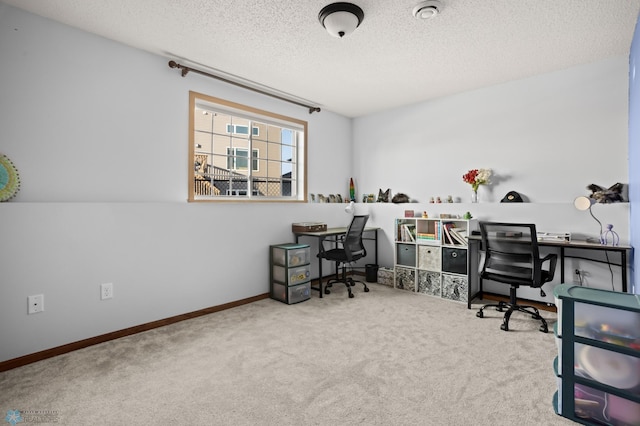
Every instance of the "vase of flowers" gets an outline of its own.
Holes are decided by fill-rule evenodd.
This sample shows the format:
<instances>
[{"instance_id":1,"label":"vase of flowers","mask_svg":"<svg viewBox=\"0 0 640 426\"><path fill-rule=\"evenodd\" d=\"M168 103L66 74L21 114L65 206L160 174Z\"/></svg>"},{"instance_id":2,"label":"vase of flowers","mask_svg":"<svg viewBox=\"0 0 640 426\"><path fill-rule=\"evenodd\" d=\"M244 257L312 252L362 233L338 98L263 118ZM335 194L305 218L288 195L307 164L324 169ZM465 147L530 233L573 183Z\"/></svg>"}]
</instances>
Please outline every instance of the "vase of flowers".
<instances>
[{"instance_id":1,"label":"vase of flowers","mask_svg":"<svg viewBox=\"0 0 640 426\"><path fill-rule=\"evenodd\" d=\"M492 171L491 169L470 169L467 173L463 175L463 181L471 185L472 187L472 192L471 203L478 203L478 197L477 192L480 185L485 185L490 183L489 179L490 179Z\"/></svg>"}]
</instances>

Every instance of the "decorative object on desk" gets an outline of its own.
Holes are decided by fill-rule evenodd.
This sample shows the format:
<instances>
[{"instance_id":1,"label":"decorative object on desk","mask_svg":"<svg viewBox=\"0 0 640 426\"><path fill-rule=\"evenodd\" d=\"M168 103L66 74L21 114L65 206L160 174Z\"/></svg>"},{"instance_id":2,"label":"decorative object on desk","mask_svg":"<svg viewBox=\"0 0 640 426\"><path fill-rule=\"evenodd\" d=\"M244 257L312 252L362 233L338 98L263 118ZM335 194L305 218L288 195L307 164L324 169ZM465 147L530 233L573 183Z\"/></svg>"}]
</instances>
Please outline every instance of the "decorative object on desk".
<instances>
[{"instance_id":1,"label":"decorative object on desk","mask_svg":"<svg viewBox=\"0 0 640 426\"><path fill-rule=\"evenodd\" d=\"M327 224L322 222L300 222L296 223L292 223L292 232L296 233L297 232L319 232L326 231L327 227Z\"/></svg>"},{"instance_id":2,"label":"decorative object on desk","mask_svg":"<svg viewBox=\"0 0 640 426\"><path fill-rule=\"evenodd\" d=\"M464 212L463 218L467 220L471 219L472 217L471 213L468 210L465 214Z\"/></svg>"},{"instance_id":3,"label":"decorative object on desk","mask_svg":"<svg viewBox=\"0 0 640 426\"><path fill-rule=\"evenodd\" d=\"M343 199L341 195L340 194L336 194L336 202L339 203L343 203Z\"/></svg>"},{"instance_id":4,"label":"decorative object on desk","mask_svg":"<svg viewBox=\"0 0 640 426\"><path fill-rule=\"evenodd\" d=\"M392 199L392 203L398 204L401 203L408 203L411 201L410 200L409 196L403 193L398 193L394 195Z\"/></svg>"},{"instance_id":5,"label":"decorative object on desk","mask_svg":"<svg viewBox=\"0 0 640 426\"><path fill-rule=\"evenodd\" d=\"M492 169L470 169L467 173L463 175L463 181L471 185L472 186L472 190L471 203L478 203L478 197L477 192L480 185L486 185L490 183L490 178L492 173Z\"/></svg>"},{"instance_id":6,"label":"decorative object on desk","mask_svg":"<svg viewBox=\"0 0 640 426\"><path fill-rule=\"evenodd\" d=\"M447 203L453 203L454 201L452 195L448 195L447 199Z\"/></svg>"},{"instance_id":7,"label":"decorative object on desk","mask_svg":"<svg viewBox=\"0 0 640 426\"><path fill-rule=\"evenodd\" d=\"M622 193L624 186L622 183L617 183L606 189L594 184L587 186L587 189L591 190L592 192L589 198L594 199L598 203L607 203L620 202L624 201L624 196L623 198Z\"/></svg>"},{"instance_id":8,"label":"decorative object on desk","mask_svg":"<svg viewBox=\"0 0 640 426\"><path fill-rule=\"evenodd\" d=\"M523 202L523 199L520 194L515 191L510 191L502 198L501 203L506 203Z\"/></svg>"},{"instance_id":9,"label":"decorative object on desk","mask_svg":"<svg viewBox=\"0 0 640 426\"><path fill-rule=\"evenodd\" d=\"M428 216L427 211L423 211L422 214L422 218L428 218Z\"/></svg>"},{"instance_id":10,"label":"decorative object on desk","mask_svg":"<svg viewBox=\"0 0 640 426\"><path fill-rule=\"evenodd\" d=\"M603 232L602 223L595 216L592 211L592 205L596 203L595 199L583 196L579 196L574 201L574 205L578 210L583 211L588 210L594 220L598 223L600 227L600 231L598 237L598 241L600 244L604 244L603 239ZM589 241L589 239L586 240Z\"/></svg>"},{"instance_id":11,"label":"decorative object on desk","mask_svg":"<svg viewBox=\"0 0 640 426\"><path fill-rule=\"evenodd\" d=\"M329 194L329 202L332 203L336 203L337 199L335 195L336 194Z\"/></svg>"},{"instance_id":12,"label":"decorative object on desk","mask_svg":"<svg viewBox=\"0 0 640 426\"><path fill-rule=\"evenodd\" d=\"M613 231L613 225L611 224L607 224L607 231L605 231L601 238L601 243L605 245L609 245L608 244L609 237L611 237L612 246L618 246L619 244L619 236L617 232Z\"/></svg>"},{"instance_id":13,"label":"decorative object on desk","mask_svg":"<svg viewBox=\"0 0 640 426\"><path fill-rule=\"evenodd\" d=\"M322 194L318 194L318 201L319 203L323 203L327 202L327 201L326 197Z\"/></svg>"},{"instance_id":14,"label":"decorative object on desk","mask_svg":"<svg viewBox=\"0 0 640 426\"><path fill-rule=\"evenodd\" d=\"M430 197L429 203L435 203L434 197Z\"/></svg>"},{"instance_id":15,"label":"decorative object on desk","mask_svg":"<svg viewBox=\"0 0 640 426\"><path fill-rule=\"evenodd\" d=\"M11 160L3 154L0 154L0 202L8 201L16 195L20 188L20 180L18 172Z\"/></svg>"},{"instance_id":16,"label":"decorative object on desk","mask_svg":"<svg viewBox=\"0 0 640 426\"><path fill-rule=\"evenodd\" d=\"M381 202L388 203L390 199L390 189L387 189L387 190L383 192L382 189L379 189L378 197L377 202Z\"/></svg>"},{"instance_id":17,"label":"decorative object on desk","mask_svg":"<svg viewBox=\"0 0 640 426\"><path fill-rule=\"evenodd\" d=\"M355 212L355 203L352 201L350 201L348 205L345 208L345 212L351 215L353 215Z\"/></svg>"},{"instance_id":18,"label":"decorative object on desk","mask_svg":"<svg viewBox=\"0 0 640 426\"><path fill-rule=\"evenodd\" d=\"M311 193L310 196L309 200L311 203L315 203L316 201L316 199L315 194Z\"/></svg>"},{"instance_id":19,"label":"decorative object on desk","mask_svg":"<svg viewBox=\"0 0 640 426\"><path fill-rule=\"evenodd\" d=\"M438 197L437 195L436 199L436 203L442 203L442 201L439 195Z\"/></svg>"},{"instance_id":20,"label":"decorative object on desk","mask_svg":"<svg viewBox=\"0 0 640 426\"><path fill-rule=\"evenodd\" d=\"M355 187L354 183L353 178L350 178L349 189L349 191L350 201L356 202L355 195Z\"/></svg>"},{"instance_id":21,"label":"decorative object on desk","mask_svg":"<svg viewBox=\"0 0 640 426\"><path fill-rule=\"evenodd\" d=\"M567 242L571 242L571 233L554 233L538 231L537 236L538 241L550 241Z\"/></svg>"}]
</instances>

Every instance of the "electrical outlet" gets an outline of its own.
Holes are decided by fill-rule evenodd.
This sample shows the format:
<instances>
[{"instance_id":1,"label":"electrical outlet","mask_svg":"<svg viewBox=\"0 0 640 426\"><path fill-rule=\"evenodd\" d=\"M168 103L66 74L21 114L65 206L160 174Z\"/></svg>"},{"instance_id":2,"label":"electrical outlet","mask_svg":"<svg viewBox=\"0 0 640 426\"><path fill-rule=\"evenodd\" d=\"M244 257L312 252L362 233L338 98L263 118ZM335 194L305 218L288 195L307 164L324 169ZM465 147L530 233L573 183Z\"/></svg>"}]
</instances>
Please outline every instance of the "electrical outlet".
<instances>
[{"instance_id":1,"label":"electrical outlet","mask_svg":"<svg viewBox=\"0 0 640 426\"><path fill-rule=\"evenodd\" d=\"M114 294L113 289L113 284L111 283L104 283L100 285L101 296L101 300L104 300L113 298Z\"/></svg>"},{"instance_id":2,"label":"electrical outlet","mask_svg":"<svg viewBox=\"0 0 640 426\"><path fill-rule=\"evenodd\" d=\"M38 294L40 295L36 295L28 296L28 314L33 314L41 312L45 311L44 310L44 295L42 294Z\"/></svg>"}]
</instances>

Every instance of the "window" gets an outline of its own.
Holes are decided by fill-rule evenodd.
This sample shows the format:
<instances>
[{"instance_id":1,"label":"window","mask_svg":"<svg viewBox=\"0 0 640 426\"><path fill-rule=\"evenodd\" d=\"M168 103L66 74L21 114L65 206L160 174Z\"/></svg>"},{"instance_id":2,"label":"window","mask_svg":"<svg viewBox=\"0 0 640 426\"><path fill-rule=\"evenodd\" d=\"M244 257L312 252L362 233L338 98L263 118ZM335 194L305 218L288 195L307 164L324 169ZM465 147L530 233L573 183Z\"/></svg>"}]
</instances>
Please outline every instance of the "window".
<instances>
[{"instance_id":1,"label":"window","mask_svg":"<svg viewBox=\"0 0 640 426\"><path fill-rule=\"evenodd\" d=\"M248 150L245 148L237 148L227 147L227 168L231 170L247 170L249 158L248 157ZM259 151L256 149L254 149L252 159L252 171L259 171L259 160L258 162L259 155Z\"/></svg>"},{"instance_id":2,"label":"window","mask_svg":"<svg viewBox=\"0 0 640 426\"><path fill-rule=\"evenodd\" d=\"M189 184L189 201L306 201L306 152L307 122L190 91Z\"/></svg>"},{"instance_id":3,"label":"window","mask_svg":"<svg viewBox=\"0 0 640 426\"><path fill-rule=\"evenodd\" d=\"M246 135L250 132L248 126L236 125L231 124L227 124L227 133L231 133L242 134ZM252 128L253 136L259 136L259 129L258 127L254 127Z\"/></svg>"}]
</instances>

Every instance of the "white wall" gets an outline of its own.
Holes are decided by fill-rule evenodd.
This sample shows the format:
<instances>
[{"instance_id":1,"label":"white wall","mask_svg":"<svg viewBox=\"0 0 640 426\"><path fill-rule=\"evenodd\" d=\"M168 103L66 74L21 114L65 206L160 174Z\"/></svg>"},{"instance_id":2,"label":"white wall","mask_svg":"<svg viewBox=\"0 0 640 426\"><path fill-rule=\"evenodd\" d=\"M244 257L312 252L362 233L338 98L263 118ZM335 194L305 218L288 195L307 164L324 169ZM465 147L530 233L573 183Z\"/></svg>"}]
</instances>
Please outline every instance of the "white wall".
<instances>
[{"instance_id":1,"label":"white wall","mask_svg":"<svg viewBox=\"0 0 640 426\"><path fill-rule=\"evenodd\" d=\"M355 119L354 124L354 172L363 191L378 193L378 189L391 188L393 193L402 192L421 202L427 202L431 196L452 196L468 202L471 192L470 185L463 182L462 175L471 168L492 168L495 174L492 185L480 187L479 196L481 202L498 202L509 191L514 190L524 195L533 203L570 203L576 196L589 194L586 185L593 183L607 187L617 182L628 183L627 145L628 97L628 57L625 56L470 92Z\"/></svg>"},{"instance_id":2,"label":"white wall","mask_svg":"<svg viewBox=\"0 0 640 426\"><path fill-rule=\"evenodd\" d=\"M363 192L377 194L380 188L408 194L416 203L393 206L362 205L372 211L372 219L383 228L388 240L381 248L380 263L387 266L393 265L393 218L402 216L405 209L426 210L431 218L443 213L462 214L469 210L476 219L533 222L543 232L571 232L575 238L598 237L599 227L587 212L577 211L573 206L574 197L591 194L585 187L592 183L607 187L617 182L628 183L627 143L628 101L628 57L617 57L608 60L392 110L354 119L354 170ZM620 203L613 205L595 205L592 212L605 224L613 224L623 243L629 243L629 203ZM606 266L582 261L567 261L567 267L570 272L577 268L587 271L587 285L611 289L610 271ZM480 204L470 204L471 186L463 182L462 175L472 168L492 168L495 174L490 185L481 187L479 191ZM520 192L529 202L519 205L498 203L511 189ZM449 194L462 202L451 204L428 204L428 198L440 196L444 201ZM522 296L539 299L535 292L521 289ZM614 267L616 289L620 289L619 269ZM552 292L547 289L547 300L552 301Z\"/></svg>"},{"instance_id":3,"label":"white wall","mask_svg":"<svg viewBox=\"0 0 640 426\"><path fill-rule=\"evenodd\" d=\"M309 192L348 194L350 155L337 155L350 145L351 120L327 111L310 115L306 109L192 74L182 79L178 70L168 68L168 58L159 57L46 20L0 3L0 130L0 151L10 157L20 172L22 187L15 200L0 204L1 257L0 262L0 340L7 343L0 345L0 361L143 323L268 292L268 245L292 241L291 222L322 220L336 227L349 223L342 205L258 203L187 204L188 92L193 90L309 121L308 170ZM45 313L26 315L27 295L45 294ZM99 301L99 283L113 282L115 298L108 301Z\"/></svg>"},{"instance_id":4,"label":"white wall","mask_svg":"<svg viewBox=\"0 0 640 426\"><path fill-rule=\"evenodd\" d=\"M185 79L167 65L168 60L31 15L0 3L0 151L12 158L21 175L22 187L14 201L0 204L0 272L0 341L0 361L143 323L268 292L268 245L291 240L290 222L323 221L334 227L349 222L341 204L187 204L187 168L188 90L193 90L309 121L309 193L346 193L349 176L356 178L358 195L389 187L423 201L430 195L469 197L469 188L460 178L471 167L491 167L504 179L481 191L481 204L432 205L420 203L410 207L431 213L472 211L475 217L534 220L547 231L592 231L595 225L587 214L575 212L570 202L591 182L605 185L627 181L626 148L626 61L622 58L420 104L352 121L328 111L309 115L307 110L190 73ZM357 204L357 213L371 212L371 224L383 227L380 237L381 266L393 263L392 223L408 206ZM628 204L596 207L595 212L604 222L613 222L623 238L628 239ZM513 188L534 202L514 207L492 203ZM27 295L45 293L45 313L26 315ZM114 282L115 299L99 301L99 283Z\"/></svg>"}]
</instances>

